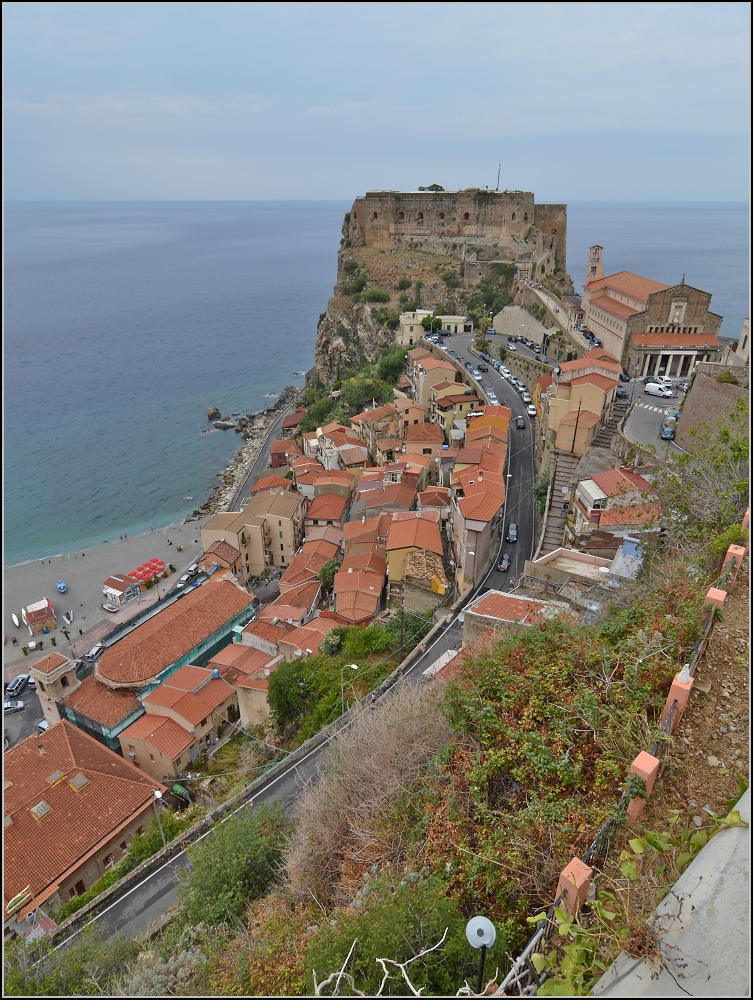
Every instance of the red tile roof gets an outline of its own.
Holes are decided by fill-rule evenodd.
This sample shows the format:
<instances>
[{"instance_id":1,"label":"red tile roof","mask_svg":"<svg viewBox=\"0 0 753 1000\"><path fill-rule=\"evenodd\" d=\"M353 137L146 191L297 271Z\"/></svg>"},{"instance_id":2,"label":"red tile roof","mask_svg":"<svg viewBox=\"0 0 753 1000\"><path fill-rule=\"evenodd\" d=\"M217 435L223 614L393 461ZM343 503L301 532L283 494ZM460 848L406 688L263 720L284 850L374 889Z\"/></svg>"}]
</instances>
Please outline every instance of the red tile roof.
<instances>
[{"instance_id":1,"label":"red tile roof","mask_svg":"<svg viewBox=\"0 0 753 1000\"><path fill-rule=\"evenodd\" d=\"M647 279L627 271L622 271L588 283L584 286L586 291L591 292L604 288L610 289L616 292L645 303L653 292L660 291L669 287L662 283Z\"/></svg>"},{"instance_id":2,"label":"red tile roof","mask_svg":"<svg viewBox=\"0 0 753 1000\"><path fill-rule=\"evenodd\" d=\"M291 439L278 439L270 443L269 450L271 454L291 454L302 455L301 451L297 444Z\"/></svg>"},{"instance_id":3,"label":"red tile roof","mask_svg":"<svg viewBox=\"0 0 753 1000\"><path fill-rule=\"evenodd\" d=\"M384 506L390 504L407 508L411 508L416 496L416 491L414 487L403 483L386 483L381 489L367 496L365 506L367 510Z\"/></svg>"},{"instance_id":4,"label":"red tile roof","mask_svg":"<svg viewBox=\"0 0 753 1000\"><path fill-rule=\"evenodd\" d=\"M340 625L335 619L316 617L304 626L292 630L284 642L300 649L302 653L310 648L314 654L318 651L318 646L325 634Z\"/></svg>"},{"instance_id":5,"label":"red tile roof","mask_svg":"<svg viewBox=\"0 0 753 1000\"><path fill-rule=\"evenodd\" d=\"M251 604L251 596L231 581L209 581L185 594L178 600L149 619L104 651L96 666L97 675L109 682L136 686L143 684L192 650Z\"/></svg>"},{"instance_id":6,"label":"red tile roof","mask_svg":"<svg viewBox=\"0 0 753 1000\"><path fill-rule=\"evenodd\" d=\"M475 465L481 462L482 455L482 451L481 447L465 447L459 449L455 461L455 465Z\"/></svg>"},{"instance_id":7,"label":"red tile roof","mask_svg":"<svg viewBox=\"0 0 753 1000\"><path fill-rule=\"evenodd\" d=\"M561 417L560 423L576 423L580 426L589 427L595 426L600 421L600 416L582 408L579 410L572 410Z\"/></svg>"},{"instance_id":8,"label":"red tile roof","mask_svg":"<svg viewBox=\"0 0 753 1000\"><path fill-rule=\"evenodd\" d=\"M332 525L318 526L310 526L306 534L306 542L309 543L315 541L325 541L335 545L339 548L342 544L343 540L343 529Z\"/></svg>"},{"instance_id":9,"label":"red tile roof","mask_svg":"<svg viewBox=\"0 0 753 1000\"><path fill-rule=\"evenodd\" d=\"M483 493L464 497L458 500L458 506L465 519L483 522L489 522L502 507L504 499L492 493Z\"/></svg>"},{"instance_id":10,"label":"red tile roof","mask_svg":"<svg viewBox=\"0 0 753 1000\"><path fill-rule=\"evenodd\" d=\"M607 471L593 475L592 479L608 498L622 494L631 493L637 490L652 494L655 492L650 483L641 476L629 469L621 468Z\"/></svg>"},{"instance_id":11,"label":"red tile roof","mask_svg":"<svg viewBox=\"0 0 753 1000\"><path fill-rule=\"evenodd\" d=\"M553 382L553 377L550 375L545 375L538 378L536 383L539 387L542 393L546 391Z\"/></svg>"},{"instance_id":12,"label":"red tile roof","mask_svg":"<svg viewBox=\"0 0 753 1000\"><path fill-rule=\"evenodd\" d=\"M139 709L140 705L133 690L124 688L112 689L97 680L93 673L82 681L80 687L63 699L64 704L90 719L108 728L114 726L131 713Z\"/></svg>"},{"instance_id":13,"label":"red tile roof","mask_svg":"<svg viewBox=\"0 0 753 1000\"><path fill-rule=\"evenodd\" d=\"M329 520L340 521L344 514L347 504L346 498L334 493L325 493L314 499L309 508L306 515L307 520Z\"/></svg>"},{"instance_id":14,"label":"red tile roof","mask_svg":"<svg viewBox=\"0 0 753 1000\"><path fill-rule=\"evenodd\" d=\"M253 485L249 491L249 495L271 489L280 488L288 490L292 488L292 481L278 475L274 474L260 479Z\"/></svg>"},{"instance_id":15,"label":"red tile roof","mask_svg":"<svg viewBox=\"0 0 753 1000\"><path fill-rule=\"evenodd\" d=\"M120 737L127 746L129 739L137 738L143 740L173 761L196 743L194 735L170 717L148 714L143 716L121 733Z\"/></svg>"},{"instance_id":16,"label":"red tile roof","mask_svg":"<svg viewBox=\"0 0 753 1000\"><path fill-rule=\"evenodd\" d=\"M482 616L496 618L502 621L511 622L517 621L527 624L535 620L541 620L541 611L547 605L543 602L492 591L471 604L466 613L475 613Z\"/></svg>"},{"instance_id":17,"label":"red tile roof","mask_svg":"<svg viewBox=\"0 0 753 1000\"><path fill-rule=\"evenodd\" d=\"M430 486L424 491L418 494L418 498L422 507L430 506L443 508L451 505L451 499L449 491L446 487L440 487Z\"/></svg>"},{"instance_id":18,"label":"red tile roof","mask_svg":"<svg viewBox=\"0 0 753 1000\"><path fill-rule=\"evenodd\" d=\"M350 418L352 423L361 424L380 420L394 415L395 411L395 404L391 402L378 408L364 411Z\"/></svg>"},{"instance_id":19,"label":"red tile roof","mask_svg":"<svg viewBox=\"0 0 753 1000\"><path fill-rule=\"evenodd\" d=\"M408 515L396 515L393 520L388 533L387 546L388 551L407 548L415 548L426 549L442 556L442 544L439 526L440 515L438 511L408 512Z\"/></svg>"},{"instance_id":20,"label":"red tile roof","mask_svg":"<svg viewBox=\"0 0 753 1000\"><path fill-rule=\"evenodd\" d=\"M638 310L626 304L612 298L607 295L592 299L591 304L591 308L598 308L615 316L620 319L626 319L632 315L636 314Z\"/></svg>"},{"instance_id":21,"label":"red tile roof","mask_svg":"<svg viewBox=\"0 0 753 1000\"><path fill-rule=\"evenodd\" d=\"M649 523L657 523L661 516L661 506L657 503L630 505L599 511L599 526L604 527L626 524L635 525Z\"/></svg>"},{"instance_id":22,"label":"red tile roof","mask_svg":"<svg viewBox=\"0 0 753 1000\"><path fill-rule=\"evenodd\" d=\"M384 582L384 575L364 569L351 569L339 570L334 577L334 591L336 595L344 591L357 591L369 594L380 595Z\"/></svg>"},{"instance_id":23,"label":"red tile roof","mask_svg":"<svg viewBox=\"0 0 753 1000\"><path fill-rule=\"evenodd\" d=\"M454 373L455 369L451 363L443 360L429 357L420 360L419 363L425 372L437 370L447 370Z\"/></svg>"},{"instance_id":24,"label":"red tile roof","mask_svg":"<svg viewBox=\"0 0 753 1000\"><path fill-rule=\"evenodd\" d=\"M76 870L138 816L151 814L154 788L166 793L166 787L66 721L51 726L45 733L31 736L4 754L4 811L13 821L4 828L4 896L6 903L29 884L38 905L53 895L61 881ZM48 803L52 810L38 820L29 810L43 800ZM81 773L88 780L76 792L69 782ZM58 770L65 776L52 785L46 780ZM32 908L32 904L19 912L21 918ZM44 754L40 754L38 745L43 745Z\"/></svg>"},{"instance_id":25,"label":"red tile roof","mask_svg":"<svg viewBox=\"0 0 753 1000\"><path fill-rule=\"evenodd\" d=\"M459 403L481 403L480 397L473 393L467 394L463 393L457 394L449 394L436 401L436 406L441 410L446 410L453 409Z\"/></svg>"},{"instance_id":26,"label":"red tile roof","mask_svg":"<svg viewBox=\"0 0 753 1000\"><path fill-rule=\"evenodd\" d=\"M42 673L49 673L56 669L61 665L67 662L72 662L69 657L64 656L57 652L53 652L32 664L31 668Z\"/></svg>"},{"instance_id":27,"label":"red tile roof","mask_svg":"<svg viewBox=\"0 0 753 1000\"><path fill-rule=\"evenodd\" d=\"M443 432L439 425L427 423L408 426L405 430L405 438L406 442L418 441L421 442L441 442L444 438Z\"/></svg>"},{"instance_id":28,"label":"red tile roof","mask_svg":"<svg viewBox=\"0 0 753 1000\"><path fill-rule=\"evenodd\" d=\"M263 607L259 615L260 619L271 621L275 616L283 620L290 619L294 622L298 622L312 610L317 599L321 586L318 581L307 583L292 588L273 602Z\"/></svg>"},{"instance_id":29,"label":"red tile roof","mask_svg":"<svg viewBox=\"0 0 753 1000\"><path fill-rule=\"evenodd\" d=\"M261 639L276 644L287 635L291 628L285 623L279 623L275 625L257 619L245 626L242 634L246 633L255 635Z\"/></svg>"},{"instance_id":30,"label":"red tile roof","mask_svg":"<svg viewBox=\"0 0 753 1000\"><path fill-rule=\"evenodd\" d=\"M341 591L335 595L335 613L351 624L360 624L371 620L377 613L379 609L380 595L354 590Z\"/></svg>"},{"instance_id":31,"label":"red tile roof","mask_svg":"<svg viewBox=\"0 0 753 1000\"><path fill-rule=\"evenodd\" d=\"M336 469L327 471L320 472L316 483L317 487L329 484L347 485L352 487L353 481L353 474L346 471Z\"/></svg>"},{"instance_id":32,"label":"red tile roof","mask_svg":"<svg viewBox=\"0 0 753 1000\"><path fill-rule=\"evenodd\" d=\"M479 418L474 418L475 422L480 425L483 425L484 421L483 417L501 417L508 420L511 418L511 409L505 405L497 404L489 404L484 407L483 415L479 421Z\"/></svg>"},{"instance_id":33,"label":"red tile roof","mask_svg":"<svg viewBox=\"0 0 753 1000\"><path fill-rule=\"evenodd\" d=\"M129 588L139 583L138 579L123 573L119 573L112 576L103 582L103 588L108 588L122 594Z\"/></svg>"},{"instance_id":34,"label":"red tile roof","mask_svg":"<svg viewBox=\"0 0 753 1000\"><path fill-rule=\"evenodd\" d=\"M340 567L340 572L346 572L350 569L359 570L368 570L381 575L386 574L386 567L385 548L375 542L370 552L362 553L346 556L343 560Z\"/></svg>"},{"instance_id":35,"label":"red tile roof","mask_svg":"<svg viewBox=\"0 0 753 1000\"><path fill-rule=\"evenodd\" d=\"M214 555L231 565L237 560L241 552L229 543L225 541L217 540L205 549L205 555Z\"/></svg>"},{"instance_id":36,"label":"red tile roof","mask_svg":"<svg viewBox=\"0 0 753 1000\"><path fill-rule=\"evenodd\" d=\"M315 541L307 540L300 551L294 558L279 581L281 593L285 593L292 588L306 582L316 580L319 571L323 565L338 554L340 548L337 544L323 540Z\"/></svg>"},{"instance_id":37,"label":"red tile roof","mask_svg":"<svg viewBox=\"0 0 753 1000\"><path fill-rule=\"evenodd\" d=\"M211 670L189 666L180 670L143 699L144 705L169 707L189 723L189 727L197 725L218 707L232 697L233 691L232 687L220 678L213 678Z\"/></svg>"},{"instance_id":38,"label":"red tile roof","mask_svg":"<svg viewBox=\"0 0 753 1000\"><path fill-rule=\"evenodd\" d=\"M618 383L618 379L613 379L596 372L591 372L586 374L572 378L571 385L579 385L583 383L587 383L595 385L606 393L615 387Z\"/></svg>"},{"instance_id":39,"label":"red tile roof","mask_svg":"<svg viewBox=\"0 0 753 1000\"><path fill-rule=\"evenodd\" d=\"M426 357L431 357L431 353L427 350L421 347L417 347L407 352L407 357L414 361L419 360Z\"/></svg>"}]
</instances>

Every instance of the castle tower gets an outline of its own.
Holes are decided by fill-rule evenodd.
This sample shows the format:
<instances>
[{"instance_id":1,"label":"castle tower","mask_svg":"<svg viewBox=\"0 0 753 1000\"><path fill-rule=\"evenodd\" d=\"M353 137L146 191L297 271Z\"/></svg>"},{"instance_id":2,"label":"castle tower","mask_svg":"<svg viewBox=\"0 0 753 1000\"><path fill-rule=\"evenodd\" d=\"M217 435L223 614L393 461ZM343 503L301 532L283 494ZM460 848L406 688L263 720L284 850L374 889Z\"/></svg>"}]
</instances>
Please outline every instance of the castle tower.
<instances>
[{"instance_id":1,"label":"castle tower","mask_svg":"<svg viewBox=\"0 0 753 1000\"><path fill-rule=\"evenodd\" d=\"M38 695L46 720L52 725L59 721L61 717L58 710L57 702L61 701L80 686L81 682L76 673L75 664L73 660L57 652L52 652L37 662L29 668L29 672L36 682Z\"/></svg>"},{"instance_id":2,"label":"castle tower","mask_svg":"<svg viewBox=\"0 0 753 1000\"><path fill-rule=\"evenodd\" d=\"M603 264L602 259L603 247L596 245L590 246L589 256L585 279L585 286L591 282L599 280L604 277Z\"/></svg>"}]
</instances>

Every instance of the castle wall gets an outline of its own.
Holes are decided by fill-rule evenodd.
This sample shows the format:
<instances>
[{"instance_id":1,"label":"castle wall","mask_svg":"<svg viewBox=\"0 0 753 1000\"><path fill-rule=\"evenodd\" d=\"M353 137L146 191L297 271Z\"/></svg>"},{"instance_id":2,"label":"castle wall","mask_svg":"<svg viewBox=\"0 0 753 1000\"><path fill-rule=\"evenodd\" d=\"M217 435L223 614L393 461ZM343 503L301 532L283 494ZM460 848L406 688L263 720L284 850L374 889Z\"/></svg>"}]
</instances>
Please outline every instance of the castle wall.
<instances>
[{"instance_id":1,"label":"castle wall","mask_svg":"<svg viewBox=\"0 0 753 1000\"><path fill-rule=\"evenodd\" d=\"M509 236L525 239L535 220L534 194L527 192L475 192L370 192L355 201L350 216L348 236L355 242L384 249L412 240L419 241L432 236L478 244Z\"/></svg>"}]
</instances>

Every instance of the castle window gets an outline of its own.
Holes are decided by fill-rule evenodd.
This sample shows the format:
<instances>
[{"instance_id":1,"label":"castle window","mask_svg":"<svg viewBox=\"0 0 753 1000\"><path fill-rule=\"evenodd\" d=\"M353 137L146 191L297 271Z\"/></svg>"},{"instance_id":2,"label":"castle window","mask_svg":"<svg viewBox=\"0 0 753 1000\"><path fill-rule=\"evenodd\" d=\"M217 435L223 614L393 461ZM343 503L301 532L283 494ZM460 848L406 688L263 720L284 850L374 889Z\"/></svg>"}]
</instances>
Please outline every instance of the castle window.
<instances>
[{"instance_id":1,"label":"castle window","mask_svg":"<svg viewBox=\"0 0 753 1000\"><path fill-rule=\"evenodd\" d=\"M524 213L524 221L527 222L528 220L528 212Z\"/></svg>"},{"instance_id":2,"label":"castle window","mask_svg":"<svg viewBox=\"0 0 753 1000\"><path fill-rule=\"evenodd\" d=\"M469 221L470 219L470 214L469 212L465 212L463 216L464 221Z\"/></svg>"},{"instance_id":3,"label":"castle window","mask_svg":"<svg viewBox=\"0 0 753 1000\"><path fill-rule=\"evenodd\" d=\"M398 216L399 221L404 221L405 217L404 211L399 211Z\"/></svg>"},{"instance_id":4,"label":"castle window","mask_svg":"<svg viewBox=\"0 0 753 1000\"><path fill-rule=\"evenodd\" d=\"M353 215L353 220L357 222L357 213L354 212Z\"/></svg>"},{"instance_id":5,"label":"castle window","mask_svg":"<svg viewBox=\"0 0 753 1000\"><path fill-rule=\"evenodd\" d=\"M440 212L439 211L438 216L440 220L444 220L445 216L445 214L444 212Z\"/></svg>"},{"instance_id":6,"label":"castle window","mask_svg":"<svg viewBox=\"0 0 753 1000\"><path fill-rule=\"evenodd\" d=\"M418 221L423 221L424 217L424 216L423 212L418 211L417 216Z\"/></svg>"},{"instance_id":7,"label":"castle window","mask_svg":"<svg viewBox=\"0 0 753 1000\"><path fill-rule=\"evenodd\" d=\"M514 211L512 214L512 221L515 221L516 217L516 213Z\"/></svg>"},{"instance_id":8,"label":"castle window","mask_svg":"<svg viewBox=\"0 0 753 1000\"><path fill-rule=\"evenodd\" d=\"M375 211L374 211L372 216L372 220L377 220L378 218L378 213Z\"/></svg>"}]
</instances>

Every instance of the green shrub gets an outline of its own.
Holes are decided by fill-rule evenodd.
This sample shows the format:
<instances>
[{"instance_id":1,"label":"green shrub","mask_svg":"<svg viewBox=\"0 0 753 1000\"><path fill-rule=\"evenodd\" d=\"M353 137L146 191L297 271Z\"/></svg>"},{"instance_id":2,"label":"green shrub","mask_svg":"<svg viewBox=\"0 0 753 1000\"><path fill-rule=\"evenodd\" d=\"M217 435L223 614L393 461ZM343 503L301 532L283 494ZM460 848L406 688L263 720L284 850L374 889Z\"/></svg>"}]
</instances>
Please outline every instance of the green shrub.
<instances>
[{"instance_id":1,"label":"green shrub","mask_svg":"<svg viewBox=\"0 0 753 1000\"><path fill-rule=\"evenodd\" d=\"M384 303L390 301L391 296L388 292L375 288L368 288L363 291L362 299L367 302L379 302Z\"/></svg>"},{"instance_id":2,"label":"green shrub","mask_svg":"<svg viewBox=\"0 0 753 1000\"><path fill-rule=\"evenodd\" d=\"M346 660L363 660L371 654L384 652L389 646L389 634L380 626L373 625L371 626L353 627L348 630L345 641L343 653Z\"/></svg>"},{"instance_id":3,"label":"green shrub","mask_svg":"<svg viewBox=\"0 0 753 1000\"><path fill-rule=\"evenodd\" d=\"M412 281L410 278L404 277L398 281L397 287L399 291L404 291L411 287Z\"/></svg>"},{"instance_id":4,"label":"green shrub","mask_svg":"<svg viewBox=\"0 0 753 1000\"><path fill-rule=\"evenodd\" d=\"M360 265L358 261L352 258L347 258L343 263L343 270L345 274L352 275L356 274L359 270Z\"/></svg>"},{"instance_id":5,"label":"green shrub","mask_svg":"<svg viewBox=\"0 0 753 1000\"><path fill-rule=\"evenodd\" d=\"M359 274L353 281L342 286L342 290L345 295L353 295L361 292L366 288L368 277L364 274Z\"/></svg>"},{"instance_id":6,"label":"green shrub","mask_svg":"<svg viewBox=\"0 0 753 1000\"><path fill-rule=\"evenodd\" d=\"M253 804L214 826L211 834L201 842L187 848L192 870L182 869L179 874L180 905L192 923L205 922L212 926L220 925L231 916L240 916L247 903L265 893L276 880L283 840L287 831L287 821L280 806L271 807L264 804Z\"/></svg>"}]
</instances>

